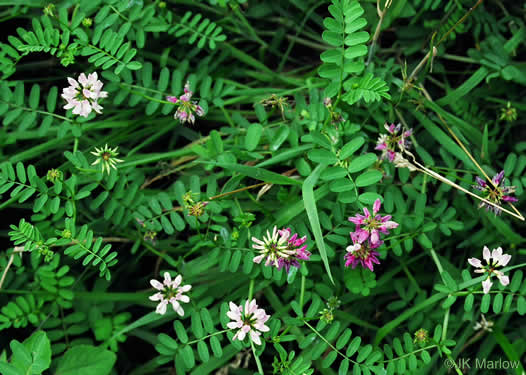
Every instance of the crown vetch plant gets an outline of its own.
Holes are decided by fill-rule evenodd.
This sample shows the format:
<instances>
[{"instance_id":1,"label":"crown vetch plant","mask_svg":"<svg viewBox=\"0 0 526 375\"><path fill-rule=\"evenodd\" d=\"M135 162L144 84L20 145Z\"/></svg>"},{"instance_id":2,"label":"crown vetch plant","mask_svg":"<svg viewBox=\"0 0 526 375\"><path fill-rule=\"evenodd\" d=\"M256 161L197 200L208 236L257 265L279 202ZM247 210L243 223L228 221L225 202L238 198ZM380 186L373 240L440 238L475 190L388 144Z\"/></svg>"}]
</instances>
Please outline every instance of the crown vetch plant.
<instances>
[{"instance_id":1,"label":"crown vetch plant","mask_svg":"<svg viewBox=\"0 0 526 375\"><path fill-rule=\"evenodd\" d=\"M465 374L465 359L476 358L502 367L478 368L478 373L523 373L526 302L524 201L526 188L526 144L523 124L526 40L524 10L518 2L451 0L362 1L356 0L210 0L200 1L58 0L50 4L6 0L0 12L4 35L0 42L0 211L5 223L0 237L0 374L123 374L424 375Z\"/></svg>"}]
</instances>

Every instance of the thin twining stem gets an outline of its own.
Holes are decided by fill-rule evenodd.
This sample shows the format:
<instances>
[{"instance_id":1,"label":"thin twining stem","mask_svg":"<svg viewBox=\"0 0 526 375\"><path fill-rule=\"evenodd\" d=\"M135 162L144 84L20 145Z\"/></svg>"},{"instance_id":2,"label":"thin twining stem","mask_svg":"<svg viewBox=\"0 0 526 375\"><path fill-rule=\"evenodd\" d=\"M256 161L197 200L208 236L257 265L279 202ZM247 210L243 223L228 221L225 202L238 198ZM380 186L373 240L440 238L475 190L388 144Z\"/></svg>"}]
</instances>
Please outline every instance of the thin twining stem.
<instances>
[{"instance_id":1,"label":"thin twining stem","mask_svg":"<svg viewBox=\"0 0 526 375\"><path fill-rule=\"evenodd\" d=\"M526 219L519 213L517 214L511 211L504 208L499 205L477 195L464 188L450 180L433 171L429 169L417 162L415 156L410 152L404 149L403 151L411 157L414 164L413 167L422 172L428 175L457 189L475 198L501 210L523 221Z\"/></svg>"},{"instance_id":2,"label":"thin twining stem","mask_svg":"<svg viewBox=\"0 0 526 375\"><path fill-rule=\"evenodd\" d=\"M0 289L1 289L6 277L8 271L12 264L14 260L14 257L16 253L21 253L24 251L24 247L22 246L16 246L11 254L7 264L5 268L1 278L0 279Z\"/></svg>"},{"instance_id":3,"label":"thin twining stem","mask_svg":"<svg viewBox=\"0 0 526 375\"><path fill-rule=\"evenodd\" d=\"M491 184L495 189L495 186L493 182L478 163L456 135L450 128L445 121L441 115L438 112L437 115L440 120L445 127L466 154L484 176ZM432 98L422 85L419 85L423 93L427 100L433 102Z\"/></svg>"}]
</instances>

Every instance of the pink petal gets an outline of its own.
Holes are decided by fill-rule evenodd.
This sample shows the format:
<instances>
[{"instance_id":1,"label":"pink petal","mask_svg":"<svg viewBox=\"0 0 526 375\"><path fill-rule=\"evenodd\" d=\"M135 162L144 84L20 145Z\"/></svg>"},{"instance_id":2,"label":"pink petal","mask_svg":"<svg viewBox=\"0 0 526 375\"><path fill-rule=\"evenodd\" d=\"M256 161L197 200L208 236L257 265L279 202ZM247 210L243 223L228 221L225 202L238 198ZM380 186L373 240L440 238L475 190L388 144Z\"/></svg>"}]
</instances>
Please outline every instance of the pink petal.
<instances>
[{"instance_id":1,"label":"pink petal","mask_svg":"<svg viewBox=\"0 0 526 375\"><path fill-rule=\"evenodd\" d=\"M373 205L373 214L375 214L380 210L381 206L381 201L382 200L379 199L375 200L375 201Z\"/></svg>"}]
</instances>

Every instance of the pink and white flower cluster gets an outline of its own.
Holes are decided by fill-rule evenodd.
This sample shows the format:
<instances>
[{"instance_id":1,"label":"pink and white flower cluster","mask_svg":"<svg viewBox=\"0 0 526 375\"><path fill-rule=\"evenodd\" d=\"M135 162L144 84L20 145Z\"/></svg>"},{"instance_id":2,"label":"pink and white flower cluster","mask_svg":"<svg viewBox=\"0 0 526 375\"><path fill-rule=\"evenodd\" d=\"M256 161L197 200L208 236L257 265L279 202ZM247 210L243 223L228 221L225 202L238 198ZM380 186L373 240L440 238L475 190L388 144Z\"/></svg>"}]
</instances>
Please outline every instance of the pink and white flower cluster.
<instances>
[{"instance_id":1,"label":"pink and white flower cluster","mask_svg":"<svg viewBox=\"0 0 526 375\"><path fill-rule=\"evenodd\" d=\"M101 115L103 107L98 104L98 99L107 97L108 93L106 91L102 91L103 83L99 80L96 71L87 76L83 73L79 74L78 81L68 76L69 87L63 89L61 97L65 99L68 103L62 108L67 109L73 109L72 113L84 117L88 117L92 110Z\"/></svg>"},{"instance_id":2,"label":"pink and white flower cluster","mask_svg":"<svg viewBox=\"0 0 526 375\"><path fill-rule=\"evenodd\" d=\"M492 275L495 275L503 286L509 285L509 277L505 275L500 271L497 270L498 267L505 267L511 259L511 255L507 254L503 254L503 251L501 247L494 249L490 252L488 247L484 245L483 252L483 259L487 262L485 266L478 258L469 258L468 263L476 268L474 272L479 273L487 273L487 278L482 283L484 294L489 293L490 289L493 284L491 280Z\"/></svg>"},{"instance_id":3,"label":"pink and white flower cluster","mask_svg":"<svg viewBox=\"0 0 526 375\"><path fill-rule=\"evenodd\" d=\"M164 274L164 281L162 283L154 279L150 280L150 283L158 292L148 298L153 301L160 301L156 309L156 313L163 315L166 313L168 303L170 303L175 311L181 316L185 314L180 302L187 303L190 301L189 297L183 294L184 293L189 291L192 287L191 285L187 285L181 286L182 276L179 275L172 281L170 274L166 271Z\"/></svg>"},{"instance_id":4,"label":"pink and white flower cluster","mask_svg":"<svg viewBox=\"0 0 526 375\"><path fill-rule=\"evenodd\" d=\"M191 100L193 93L190 89L190 85L187 81L184 87L184 94L178 98L175 96L168 96L167 100L171 102L179 105L177 110L174 116L175 119L179 119L181 123L189 122L190 124L194 124L195 120L194 112L198 116L203 116L204 112L203 108L194 101Z\"/></svg>"},{"instance_id":5,"label":"pink and white flower cluster","mask_svg":"<svg viewBox=\"0 0 526 375\"><path fill-rule=\"evenodd\" d=\"M311 254L306 250L307 246L305 244L306 240L306 236L299 238L298 234L292 235L291 228L284 228L279 231L275 225L271 234L268 230L262 240L252 236L253 243L252 247L259 251L259 255L253 258L254 262L258 264L265 260L265 266L274 266L280 270L285 266L287 273L291 266L298 268L300 267L299 260L309 260Z\"/></svg>"},{"instance_id":6,"label":"pink and white flower cluster","mask_svg":"<svg viewBox=\"0 0 526 375\"><path fill-rule=\"evenodd\" d=\"M344 257L346 261L345 266L355 268L358 263L374 272L373 263L379 264L378 257L379 254L374 249L378 248L383 242L380 238L380 233L385 234L389 234L389 230L398 227L399 224L391 220L391 215L382 216L377 214L381 207L381 200L377 199L373 205L373 213L372 215L366 207L364 207L364 215L357 214L353 217L349 217L348 220L356 225L355 232L349 233L353 244L347 247L347 253Z\"/></svg>"},{"instance_id":7,"label":"pink and white flower cluster","mask_svg":"<svg viewBox=\"0 0 526 375\"><path fill-rule=\"evenodd\" d=\"M392 124L390 125L384 124L385 129L387 130L389 134L381 134L378 139L376 148L374 149L382 151L382 158L386 158L392 163L395 159L395 158L399 151L403 150L410 147L411 143L408 139L412 133L412 129L406 130L402 130L401 124Z\"/></svg>"},{"instance_id":8,"label":"pink and white flower cluster","mask_svg":"<svg viewBox=\"0 0 526 375\"><path fill-rule=\"evenodd\" d=\"M486 183L483 179L477 176L476 178L477 185L471 186L475 189L484 192L484 198L498 205L502 202L518 202L517 198L512 196L511 194L515 193L515 186L507 186L504 181L504 170L503 170L492 178L491 184ZM493 211L497 215L501 214L501 209L488 204L484 202L481 202L478 208L485 207L487 211Z\"/></svg>"},{"instance_id":9,"label":"pink and white flower cluster","mask_svg":"<svg viewBox=\"0 0 526 375\"><path fill-rule=\"evenodd\" d=\"M232 302L229 302L230 311L227 312L227 315L232 321L227 324L227 327L231 329L239 329L234 336L233 340L243 340L248 333L251 339L256 345L261 345L261 341L260 337L261 333L269 331L269 327L264 324L271 316L266 314L264 309L259 309L254 298L250 302L247 300L244 305L244 309L242 305L238 306Z\"/></svg>"}]
</instances>

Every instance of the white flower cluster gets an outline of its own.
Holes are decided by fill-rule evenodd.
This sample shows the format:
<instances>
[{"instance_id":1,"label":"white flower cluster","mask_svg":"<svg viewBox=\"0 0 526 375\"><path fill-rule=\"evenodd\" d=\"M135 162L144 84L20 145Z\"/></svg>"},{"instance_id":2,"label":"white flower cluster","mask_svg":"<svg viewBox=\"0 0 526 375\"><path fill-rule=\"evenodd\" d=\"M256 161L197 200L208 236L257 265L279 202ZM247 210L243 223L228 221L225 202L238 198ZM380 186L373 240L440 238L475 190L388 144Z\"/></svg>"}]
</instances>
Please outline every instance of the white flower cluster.
<instances>
[{"instance_id":1,"label":"white flower cluster","mask_svg":"<svg viewBox=\"0 0 526 375\"><path fill-rule=\"evenodd\" d=\"M101 115L103 107L98 104L98 99L107 97L108 93L105 91L101 91L103 84L98 78L97 73L95 72L87 76L83 73L79 74L78 81L68 76L69 87L63 89L62 97L68 102L64 107L64 109L73 109L72 113L84 117L88 117L92 110Z\"/></svg>"}]
</instances>

